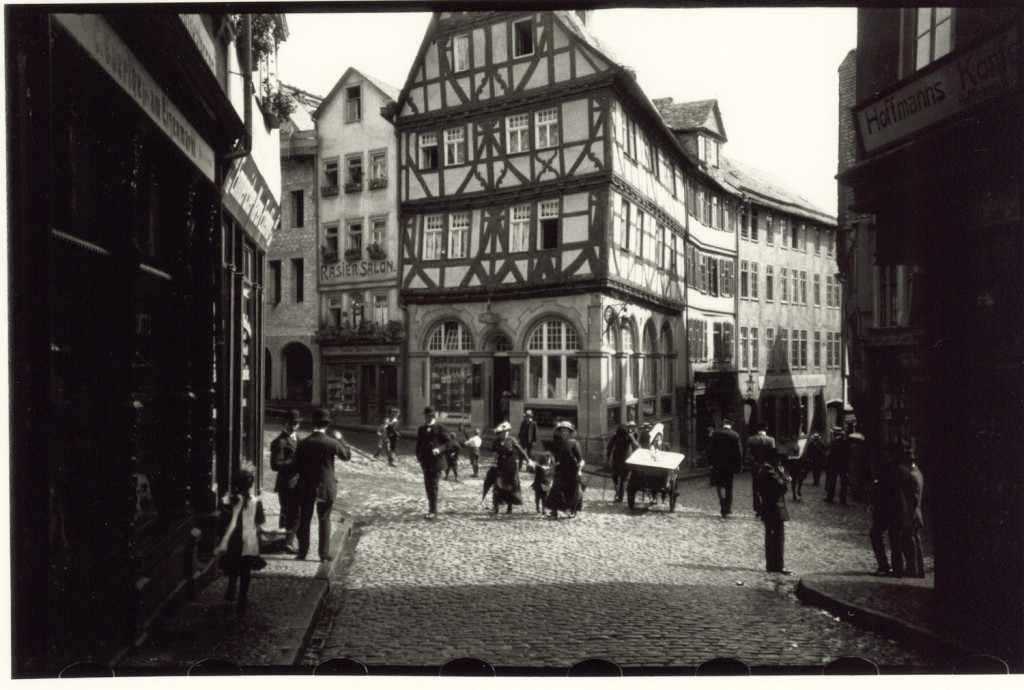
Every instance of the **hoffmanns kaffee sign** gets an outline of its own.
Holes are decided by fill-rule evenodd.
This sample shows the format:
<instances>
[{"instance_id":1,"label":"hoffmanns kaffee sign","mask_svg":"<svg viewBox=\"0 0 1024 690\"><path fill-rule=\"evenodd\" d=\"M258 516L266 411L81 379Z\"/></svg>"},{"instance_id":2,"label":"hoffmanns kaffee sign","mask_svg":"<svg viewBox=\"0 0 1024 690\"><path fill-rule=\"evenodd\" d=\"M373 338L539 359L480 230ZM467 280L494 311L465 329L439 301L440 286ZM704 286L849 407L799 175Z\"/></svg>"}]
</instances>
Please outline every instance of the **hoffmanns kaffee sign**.
<instances>
[{"instance_id":1,"label":"hoffmanns kaffee sign","mask_svg":"<svg viewBox=\"0 0 1024 690\"><path fill-rule=\"evenodd\" d=\"M952 55L906 80L887 94L855 107L854 115L864 152L870 154L901 141L925 128L943 121L960 111L1018 86L1020 75L1020 26L1015 26L972 49Z\"/></svg>"}]
</instances>

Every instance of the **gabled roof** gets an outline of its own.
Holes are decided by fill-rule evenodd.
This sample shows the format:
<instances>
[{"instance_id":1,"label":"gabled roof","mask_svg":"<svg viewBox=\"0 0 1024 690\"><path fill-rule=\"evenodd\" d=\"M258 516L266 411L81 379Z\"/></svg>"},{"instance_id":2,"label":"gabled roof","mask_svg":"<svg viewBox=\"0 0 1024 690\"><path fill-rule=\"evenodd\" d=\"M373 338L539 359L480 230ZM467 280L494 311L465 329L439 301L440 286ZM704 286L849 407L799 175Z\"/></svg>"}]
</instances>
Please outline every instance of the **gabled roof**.
<instances>
[{"instance_id":1,"label":"gabled roof","mask_svg":"<svg viewBox=\"0 0 1024 690\"><path fill-rule=\"evenodd\" d=\"M312 114L313 120L316 120L341 89L342 85L348 82L352 75L358 75L366 83L370 84L385 97L387 101L393 102L397 101L399 94L399 90L372 76L364 72L353 67L349 67L342 75L328 94Z\"/></svg>"},{"instance_id":2,"label":"gabled roof","mask_svg":"<svg viewBox=\"0 0 1024 690\"><path fill-rule=\"evenodd\" d=\"M666 125L675 133L703 130L720 136L723 141L727 141L724 125L718 105L717 99L712 99L686 103L674 103L672 97L652 99Z\"/></svg>"},{"instance_id":3,"label":"gabled roof","mask_svg":"<svg viewBox=\"0 0 1024 690\"><path fill-rule=\"evenodd\" d=\"M313 130L315 126L312 119L312 114L321 103L323 98L302 90L294 86L282 83L280 88L293 98L296 107L289 118L297 131Z\"/></svg>"},{"instance_id":4,"label":"gabled roof","mask_svg":"<svg viewBox=\"0 0 1024 690\"><path fill-rule=\"evenodd\" d=\"M823 223L834 225L838 222L835 217L816 207L813 203L781 181L775 175L721 155L719 161L722 176L733 186L740 189L754 200L764 205Z\"/></svg>"}]
</instances>

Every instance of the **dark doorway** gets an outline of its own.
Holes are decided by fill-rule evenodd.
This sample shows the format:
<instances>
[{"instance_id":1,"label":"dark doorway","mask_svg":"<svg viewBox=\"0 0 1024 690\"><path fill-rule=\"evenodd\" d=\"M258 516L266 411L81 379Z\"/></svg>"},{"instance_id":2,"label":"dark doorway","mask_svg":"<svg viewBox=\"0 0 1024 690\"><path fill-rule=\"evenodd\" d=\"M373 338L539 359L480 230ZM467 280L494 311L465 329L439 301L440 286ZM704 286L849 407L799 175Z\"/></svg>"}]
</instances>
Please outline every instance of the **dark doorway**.
<instances>
[{"instance_id":1,"label":"dark doorway","mask_svg":"<svg viewBox=\"0 0 1024 690\"><path fill-rule=\"evenodd\" d=\"M266 400L270 400L272 396L272 384L273 380L272 373L272 359L270 349L265 349L265 353L264 388L264 396Z\"/></svg>"},{"instance_id":2,"label":"dark doorway","mask_svg":"<svg viewBox=\"0 0 1024 690\"><path fill-rule=\"evenodd\" d=\"M382 415L389 408L399 409L398 400L398 394L397 367L393 365L384 365L379 367L380 376L379 385L379 396L381 403L379 408Z\"/></svg>"},{"instance_id":3,"label":"dark doorway","mask_svg":"<svg viewBox=\"0 0 1024 690\"><path fill-rule=\"evenodd\" d=\"M361 419L364 424L376 424L380 422L381 414L377 376L377 366L364 364L361 369L360 409Z\"/></svg>"},{"instance_id":4,"label":"dark doorway","mask_svg":"<svg viewBox=\"0 0 1024 690\"><path fill-rule=\"evenodd\" d=\"M503 404L503 393L510 390L511 375L510 377L511 368L509 359L507 355L496 355L493 360L492 409L492 426L496 426L506 419L507 410Z\"/></svg>"},{"instance_id":5,"label":"dark doorway","mask_svg":"<svg viewBox=\"0 0 1024 690\"><path fill-rule=\"evenodd\" d=\"M703 455L706 453L710 439L710 432L714 430L715 426L715 420L713 403L709 399L709 395L697 395L695 398L696 422L696 448L699 455Z\"/></svg>"},{"instance_id":6,"label":"dark doorway","mask_svg":"<svg viewBox=\"0 0 1024 690\"><path fill-rule=\"evenodd\" d=\"M285 384L286 389L285 399L295 401L312 402L312 356L308 348L299 343L292 343L285 348L282 355L283 359L286 379Z\"/></svg>"}]
</instances>

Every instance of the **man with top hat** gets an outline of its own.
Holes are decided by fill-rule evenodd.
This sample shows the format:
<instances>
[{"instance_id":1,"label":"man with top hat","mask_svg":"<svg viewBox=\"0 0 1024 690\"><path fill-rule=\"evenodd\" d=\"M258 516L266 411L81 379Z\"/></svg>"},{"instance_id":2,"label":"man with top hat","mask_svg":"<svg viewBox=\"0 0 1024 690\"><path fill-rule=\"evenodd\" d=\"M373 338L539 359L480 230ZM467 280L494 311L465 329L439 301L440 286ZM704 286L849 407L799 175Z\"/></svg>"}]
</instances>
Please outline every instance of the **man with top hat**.
<instances>
[{"instance_id":1,"label":"man with top hat","mask_svg":"<svg viewBox=\"0 0 1024 690\"><path fill-rule=\"evenodd\" d=\"M444 428L436 421L436 413L432 406L427 406L424 410L424 424L420 426L417 433L416 456L422 470L428 503L428 511L424 518L430 520L435 519L437 514L437 500L442 463L447 453L451 452L453 444L453 439Z\"/></svg>"},{"instance_id":2,"label":"man with top hat","mask_svg":"<svg viewBox=\"0 0 1024 690\"><path fill-rule=\"evenodd\" d=\"M518 440L519 444L526 453L526 462L532 461L532 449L537 440L537 425L533 418L533 414L531 410L526 410L518 431ZM523 459L521 456L518 463L518 469L521 471L523 467Z\"/></svg>"},{"instance_id":3,"label":"man with top hat","mask_svg":"<svg viewBox=\"0 0 1024 690\"><path fill-rule=\"evenodd\" d=\"M555 462L553 482L543 505L551 511L550 517L557 520L559 510L568 513L569 517L574 517L582 507L582 471L585 464L578 444L572 437L575 431L574 427L570 421L559 421L556 425L553 452Z\"/></svg>"},{"instance_id":4,"label":"man with top hat","mask_svg":"<svg viewBox=\"0 0 1024 690\"><path fill-rule=\"evenodd\" d=\"M711 469L712 481L716 488L720 503L720 512L723 519L732 513L733 484L733 475L741 469L743 455L739 435L732 428L732 419L725 418L721 429L715 430L711 437L708 453L709 462Z\"/></svg>"},{"instance_id":5,"label":"man with top hat","mask_svg":"<svg viewBox=\"0 0 1024 690\"><path fill-rule=\"evenodd\" d=\"M279 526L286 533L284 550L288 553L297 554L295 541L300 517L300 510L297 490L299 478L294 462L297 443L296 433L301 423L300 413L293 409L286 414L283 431L271 442L271 467L276 473L274 491L278 494L280 507Z\"/></svg>"},{"instance_id":6,"label":"man with top hat","mask_svg":"<svg viewBox=\"0 0 1024 690\"><path fill-rule=\"evenodd\" d=\"M315 505L318 521L318 549L320 561L330 561L332 557L329 552L331 527L330 522L331 511L337 490L334 466L336 457L346 461L350 460L351 452L338 430L331 437L326 433L330 422L330 411L318 408L313 414L313 432L296 445L295 464L299 475L298 488L301 514L298 530L298 549L297 560L303 560L307 557L310 545L310 530L313 510Z\"/></svg>"}]
</instances>

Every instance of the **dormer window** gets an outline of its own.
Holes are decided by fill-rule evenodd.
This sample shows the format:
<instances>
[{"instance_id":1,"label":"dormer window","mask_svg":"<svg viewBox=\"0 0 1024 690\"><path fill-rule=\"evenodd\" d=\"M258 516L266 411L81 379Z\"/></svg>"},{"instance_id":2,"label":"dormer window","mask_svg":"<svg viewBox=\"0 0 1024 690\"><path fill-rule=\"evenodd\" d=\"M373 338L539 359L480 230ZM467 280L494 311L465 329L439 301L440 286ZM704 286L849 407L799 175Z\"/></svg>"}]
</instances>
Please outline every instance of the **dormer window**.
<instances>
[{"instance_id":1,"label":"dormer window","mask_svg":"<svg viewBox=\"0 0 1024 690\"><path fill-rule=\"evenodd\" d=\"M719 143L714 139L703 134L698 134L698 158L711 167L718 167L718 149Z\"/></svg>"},{"instance_id":2,"label":"dormer window","mask_svg":"<svg viewBox=\"0 0 1024 690\"><path fill-rule=\"evenodd\" d=\"M533 38L533 23L532 19L527 19L518 21L513 24L514 45L514 57L519 57L532 55L534 51Z\"/></svg>"}]
</instances>

